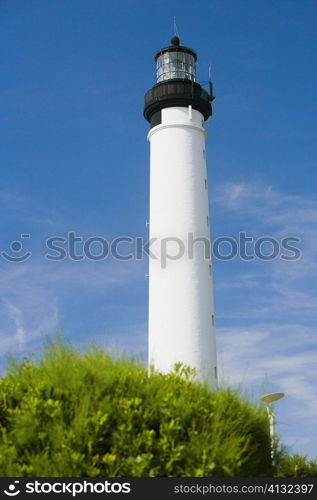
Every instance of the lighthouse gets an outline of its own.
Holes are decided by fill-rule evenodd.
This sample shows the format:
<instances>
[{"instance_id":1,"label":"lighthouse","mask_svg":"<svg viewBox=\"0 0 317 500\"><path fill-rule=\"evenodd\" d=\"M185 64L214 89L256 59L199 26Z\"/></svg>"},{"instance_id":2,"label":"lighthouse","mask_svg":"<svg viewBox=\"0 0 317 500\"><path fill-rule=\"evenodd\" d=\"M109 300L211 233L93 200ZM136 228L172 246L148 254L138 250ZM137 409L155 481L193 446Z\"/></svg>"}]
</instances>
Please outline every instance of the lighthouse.
<instances>
[{"instance_id":1,"label":"lighthouse","mask_svg":"<svg viewBox=\"0 0 317 500\"><path fill-rule=\"evenodd\" d=\"M217 366L215 332L215 318L213 297L210 234L210 223L206 158L206 123L212 115L211 103L213 99L211 83L208 93L196 80L197 53L191 48L181 45L178 36L173 36L170 45L158 50L155 56L156 66L156 83L144 96L144 116L150 124L148 139L150 143L150 205L149 228L150 253L149 264L149 321L148 346L149 366L162 373L170 373L178 363L194 369L197 378L211 386L217 386Z\"/></svg>"}]
</instances>

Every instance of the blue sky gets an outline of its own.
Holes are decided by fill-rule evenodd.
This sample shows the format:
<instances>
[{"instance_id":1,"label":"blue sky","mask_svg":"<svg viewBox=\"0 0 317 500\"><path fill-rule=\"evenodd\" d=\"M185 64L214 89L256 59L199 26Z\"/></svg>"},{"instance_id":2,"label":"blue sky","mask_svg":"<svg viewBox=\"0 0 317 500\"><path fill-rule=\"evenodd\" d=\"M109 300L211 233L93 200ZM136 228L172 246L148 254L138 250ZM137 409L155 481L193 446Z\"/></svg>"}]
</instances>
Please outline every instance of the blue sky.
<instances>
[{"instance_id":1,"label":"blue sky","mask_svg":"<svg viewBox=\"0 0 317 500\"><path fill-rule=\"evenodd\" d=\"M279 434L292 451L317 456L317 390L316 281L317 204L316 191L316 37L317 3L313 0L224 0L170 1L34 0L2 0L0 4L0 42L2 49L0 95L1 186L0 191L1 223L0 250L16 257L30 250L33 256L21 263L9 262L1 256L0 349L3 370L5 353L25 354L39 351L46 336L61 332L79 347L93 341L145 357L147 346L147 260L119 262L109 258L99 261L65 259L59 262L45 260L45 240L52 236L65 237L70 230L85 239L96 235L109 239L124 235L147 237L149 165L148 125L142 117L143 95L153 85L155 76L153 56L157 49L169 43L175 15L182 42L199 53L198 81L206 80L211 63L215 96L213 117L208 126L207 154L213 238L238 235L240 230L255 238L269 235L279 239L290 235L300 238L300 260L244 261L238 258L228 261L214 260L214 276L217 328L218 356L222 381L246 388L256 400L262 391L284 390L287 395L276 407ZM9 249L14 240L24 244L20 253ZM23 233L31 235L29 239L20 239Z\"/></svg>"}]
</instances>

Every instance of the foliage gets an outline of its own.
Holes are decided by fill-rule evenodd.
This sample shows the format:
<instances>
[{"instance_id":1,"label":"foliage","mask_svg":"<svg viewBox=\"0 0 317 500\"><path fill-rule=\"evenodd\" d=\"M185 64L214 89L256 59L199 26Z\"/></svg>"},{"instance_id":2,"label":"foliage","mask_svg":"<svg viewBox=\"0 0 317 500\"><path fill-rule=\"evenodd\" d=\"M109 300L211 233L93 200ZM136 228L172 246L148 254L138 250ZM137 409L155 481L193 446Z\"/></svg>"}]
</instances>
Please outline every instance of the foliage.
<instances>
[{"instance_id":1,"label":"foliage","mask_svg":"<svg viewBox=\"0 0 317 500\"><path fill-rule=\"evenodd\" d=\"M82 355L60 342L51 346L39 362L11 362L6 375L0 381L0 476L39 477L47 476L60 477L143 476L147 477L168 476L180 477L193 476L271 476L270 439L266 412L244 399L231 389L211 391L203 385L193 381L186 369L178 367L174 373L167 375L153 373L149 377L143 366L126 359L115 359L98 349L89 350Z\"/></svg>"},{"instance_id":2,"label":"foliage","mask_svg":"<svg viewBox=\"0 0 317 500\"><path fill-rule=\"evenodd\" d=\"M285 455L281 457L278 465L277 476L280 477L317 477L317 460L308 460L307 456L296 454L292 456Z\"/></svg>"}]
</instances>

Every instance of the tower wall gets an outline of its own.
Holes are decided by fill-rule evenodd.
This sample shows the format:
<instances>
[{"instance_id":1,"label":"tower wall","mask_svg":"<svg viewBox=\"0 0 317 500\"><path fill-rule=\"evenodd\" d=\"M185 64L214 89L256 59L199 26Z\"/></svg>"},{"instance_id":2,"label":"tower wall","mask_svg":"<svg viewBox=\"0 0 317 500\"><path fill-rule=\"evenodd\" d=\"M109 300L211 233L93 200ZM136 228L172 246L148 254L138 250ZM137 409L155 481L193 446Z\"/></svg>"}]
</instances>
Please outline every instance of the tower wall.
<instances>
[{"instance_id":1,"label":"tower wall","mask_svg":"<svg viewBox=\"0 0 317 500\"><path fill-rule=\"evenodd\" d=\"M161 123L150 130L148 136L151 145L150 176L150 239L156 239L151 245L150 249L153 254L149 263L149 362L155 369L164 373L170 372L175 364L180 362L195 369L199 378L214 386L217 381L217 372L211 266L208 249L210 242L210 231L206 163L204 117L201 112L189 106L163 108L161 112ZM202 237L204 241L190 242Z\"/></svg>"}]
</instances>

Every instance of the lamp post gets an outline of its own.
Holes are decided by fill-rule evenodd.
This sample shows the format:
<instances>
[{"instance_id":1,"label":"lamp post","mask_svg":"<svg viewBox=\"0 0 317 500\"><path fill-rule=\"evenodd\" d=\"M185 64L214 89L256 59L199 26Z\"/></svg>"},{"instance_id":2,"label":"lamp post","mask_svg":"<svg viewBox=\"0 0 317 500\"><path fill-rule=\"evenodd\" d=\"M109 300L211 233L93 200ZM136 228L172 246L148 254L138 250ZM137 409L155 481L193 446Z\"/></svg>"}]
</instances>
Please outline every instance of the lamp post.
<instances>
[{"instance_id":1,"label":"lamp post","mask_svg":"<svg viewBox=\"0 0 317 500\"><path fill-rule=\"evenodd\" d=\"M270 404L284 397L285 395L284 393L280 392L275 392L277 393L272 393L263 395L260 397L261 401L265 403L268 415L270 429L271 449L271 456L273 467L275 464L275 428L275 416L271 407L270 408Z\"/></svg>"}]
</instances>

